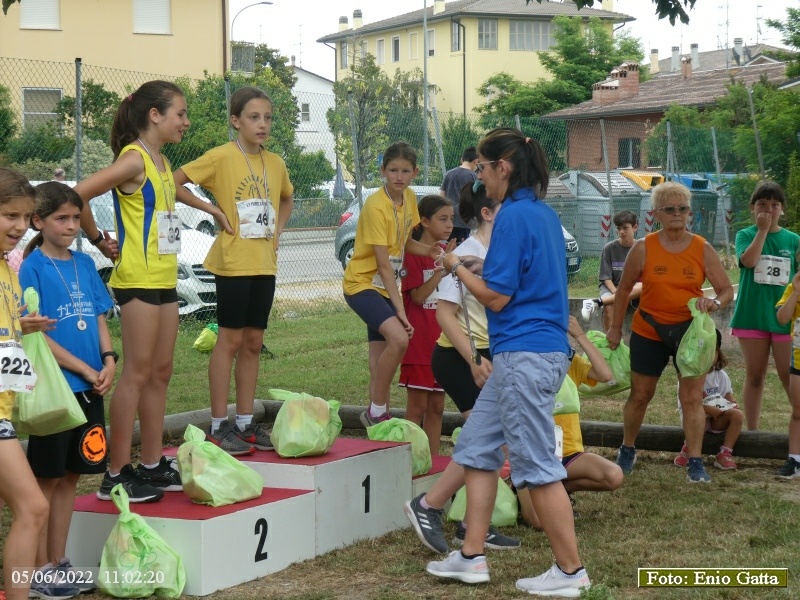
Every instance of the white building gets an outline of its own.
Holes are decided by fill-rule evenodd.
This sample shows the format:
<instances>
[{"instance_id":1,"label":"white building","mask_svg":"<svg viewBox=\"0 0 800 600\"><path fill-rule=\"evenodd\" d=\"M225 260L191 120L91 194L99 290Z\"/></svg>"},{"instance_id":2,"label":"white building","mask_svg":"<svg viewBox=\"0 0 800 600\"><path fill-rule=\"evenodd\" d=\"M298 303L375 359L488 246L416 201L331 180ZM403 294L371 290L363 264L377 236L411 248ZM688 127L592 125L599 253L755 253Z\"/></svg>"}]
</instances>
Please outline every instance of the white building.
<instances>
[{"instance_id":1,"label":"white building","mask_svg":"<svg viewBox=\"0 0 800 600\"><path fill-rule=\"evenodd\" d=\"M333 134L329 128L326 116L328 110L334 108L335 100L333 89L333 81L304 69L294 64L294 56L292 56L292 67L297 77L297 81L292 91L297 101L300 114L300 122L296 132L296 141L308 152L315 152L322 150L332 166L336 168L335 144Z\"/></svg>"}]
</instances>

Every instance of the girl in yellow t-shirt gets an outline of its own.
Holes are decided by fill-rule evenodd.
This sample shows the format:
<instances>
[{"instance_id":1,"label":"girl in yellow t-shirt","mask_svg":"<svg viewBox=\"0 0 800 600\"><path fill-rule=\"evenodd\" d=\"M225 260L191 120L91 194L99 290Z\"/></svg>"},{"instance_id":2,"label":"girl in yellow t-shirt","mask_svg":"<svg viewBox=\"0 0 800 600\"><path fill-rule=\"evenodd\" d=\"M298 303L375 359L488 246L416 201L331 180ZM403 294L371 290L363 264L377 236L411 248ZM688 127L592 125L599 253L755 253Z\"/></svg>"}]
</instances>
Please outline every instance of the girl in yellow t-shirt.
<instances>
[{"instance_id":1,"label":"girl in yellow t-shirt","mask_svg":"<svg viewBox=\"0 0 800 600\"><path fill-rule=\"evenodd\" d=\"M3 551L3 572L7 599L29 598L29 578L19 576L22 572L28 576L33 572L40 533L47 521L49 507L34 477L10 419L15 396L12 386L24 385L24 381L11 382L5 373L0 375L0 426L0 509L4 500L11 512L12 520ZM7 358L25 360L21 346L8 344L12 341L20 342L23 334L50 329L55 321L35 314L20 317L21 292L18 279L3 256L0 267L0 342L4 346L0 350ZM34 205L34 190L23 176L10 169L0 167L0 249L4 254L13 250L28 228Z\"/></svg>"},{"instance_id":2,"label":"girl in yellow t-shirt","mask_svg":"<svg viewBox=\"0 0 800 600\"><path fill-rule=\"evenodd\" d=\"M269 430L265 425L253 423L253 408L263 340L275 292L279 238L291 214L293 206L293 190L284 161L277 155L263 148L270 135L273 119L273 103L265 92L256 87L246 86L236 91L230 99L230 123L238 133L237 139L212 149L199 158L185 165L174 174L177 186L190 181L209 189L231 225L231 231L218 235L203 264L215 276L219 333L208 367L212 417L208 439L233 456L251 454L257 449L272 449ZM235 423L228 422L227 407L231 376L235 360L236 412Z\"/></svg>"},{"instance_id":3,"label":"girl in yellow t-shirt","mask_svg":"<svg viewBox=\"0 0 800 600\"><path fill-rule=\"evenodd\" d=\"M349 306L366 323L369 346L369 407L361 415L361 422L366 427L391 418L388 408L391 382L400 364L414 330L407 318L399 288L400 280L405 274L403 263L405 253L439 258L443 251L439 244L425 245L411 238L411 231L420 221L415 194L408 187L418 173L415 151L405 142L396 142L385 151L380 172L385 181L384 186L368 198L362 208L357 226L353 256L345 271L343 285L344 297ZM450 243L447 250L452 250L454 244Z\"/></svg>"}]
</instances>

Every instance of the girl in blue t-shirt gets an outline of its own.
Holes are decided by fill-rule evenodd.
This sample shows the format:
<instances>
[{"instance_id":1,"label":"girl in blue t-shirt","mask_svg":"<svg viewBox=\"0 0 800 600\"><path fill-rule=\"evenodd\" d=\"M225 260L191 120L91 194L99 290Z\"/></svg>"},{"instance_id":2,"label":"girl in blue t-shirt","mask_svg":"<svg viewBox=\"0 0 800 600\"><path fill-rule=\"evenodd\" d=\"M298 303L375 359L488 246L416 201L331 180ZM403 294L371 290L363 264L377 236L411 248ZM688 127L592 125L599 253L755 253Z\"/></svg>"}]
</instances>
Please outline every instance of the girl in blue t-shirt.
<instances>
[{"instance_id":1,"label":"girl in blue t-shirt","mask_svg":"<svg viewBox=\"0 0 800 600\"><path fill-rule=\"evenodd\" d=\"M19 274L22 289L33 287L39 295L41 312L56 320L55 327L46 333L48 344L87 419L85 424L71 430L47 436L30 436L27 451L28 460L42 492L50 503L48 523L39 541L36 565L43 570L67 570L72 568L65 554L67 535L79 477L84 474L103 474L106 469L106 446L103 396L112 388L118 355L113 351L105 316L113 304L91 257L69 249L80 229L80 219L83 202L78 193L65 184L52 181L37 186L32 224L39 232L27 246ZM48 583L33 583L35 588ZM76 578L63 578L66 583Z\"/></svg>"}]
</instances>

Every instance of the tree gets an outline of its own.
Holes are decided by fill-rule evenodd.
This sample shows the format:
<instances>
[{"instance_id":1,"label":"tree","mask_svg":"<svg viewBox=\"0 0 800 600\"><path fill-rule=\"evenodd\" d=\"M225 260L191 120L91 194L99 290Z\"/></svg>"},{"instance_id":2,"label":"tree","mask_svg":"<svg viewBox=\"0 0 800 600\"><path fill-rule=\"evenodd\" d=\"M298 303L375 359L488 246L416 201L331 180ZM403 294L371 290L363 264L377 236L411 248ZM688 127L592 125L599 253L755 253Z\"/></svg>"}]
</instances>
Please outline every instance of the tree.
<instances>
[{"instance_id":1,"label":"tree","mask_svg":"<svg viewBox=\"0 0 800 600\"><path fill-rule=\"evenodd\" d=\"M13 136L17 129L14 112L11 106L11 98L9 90L4 86L0 84L0 152L4 151L8 142Z\"/></svg>"},{"instance_id":2,"label":"tree","mask_svg":"<svg viewBox=\"0 0 800 600\"><path fill-rule=\"evenodd\" d=\"M475 128L467 117L459 114L451 113L444 118L442 125L442 140L445 165L441 165L443 169L453 168L461 165L461 156L465 148L477 145L481 137L481 132Z\"/></svg>"},{"instance_id":3,"label":"tree","mask_svg":"<svg viewBox=\"0 0 800 600\"><path fill-rule=\"evenodd\" d=\"M83 137L81 147L81 178L84 178L112 164L113 160L113 153L109 144L101 140ZM77 151L71 157L63 161L62 167L66 170L68 179L78 179L76 171L76 159Z\"/></svg>"},{"instance_id":4,"label":"tree","mask_svg":"<svg viewBox=\"0 0 800 600\"><path fill-rule=\"evenodd\" d=\"M668 17L673 27L678 17L683 24L688 24L690 19L688 15L683 7L692 8L695 4L697 0L651 0L656 6L656 12L660 20ZM579 9L586 7L591 7L596 3L600 4L603 0L573 0ZM531 0L526 0L526 4L529 4ZM541 4L543 0L535 0Z\"/></svg>"},{"instance_id":5,"label":"tree","mask_svg":"<svg viewBox=\"0 0 800 600\"><path fill-rule=\"evenodd\" d=\"M782 35L781 41L788 46L800 51L800 8L787 8L787 17L785 22L773 19L767 19L767 25L780 31ZM787 62L787 69L786 73L787 77L795 77L800 75L800 55L796 52L789 53L785 52L779 56Z\"/></svg>"},{"instance_id":6,"label":"tree","mask_svg":"<svg viewBox=\"0 0 800 600\"><path fill-rule=\"evenodd\" d=\"M106 89L103 83L96 83L89 78L81 82L81 122L83 135L93 140L108 141L110 137L111 126L121 99L117 93ZM58 104L55 110L58 114L62 124L72 129L75 125L75 97L65 96Z\"/></svg>"},{"instance_id":7,"label":"tree","mask_svg":"<svg viewBox=\"0 0 800 600\"><path fill-rule=\"evenodd\" d=\"M279 50L268 47L266 44L260 44L255 47L255 75L259 75L265 68L271 69L273 73L283 84L286 88L291 90L296 83L297 77L292 66L289 63L289 59L280 54Z\"/></svg>"}]
</instances>

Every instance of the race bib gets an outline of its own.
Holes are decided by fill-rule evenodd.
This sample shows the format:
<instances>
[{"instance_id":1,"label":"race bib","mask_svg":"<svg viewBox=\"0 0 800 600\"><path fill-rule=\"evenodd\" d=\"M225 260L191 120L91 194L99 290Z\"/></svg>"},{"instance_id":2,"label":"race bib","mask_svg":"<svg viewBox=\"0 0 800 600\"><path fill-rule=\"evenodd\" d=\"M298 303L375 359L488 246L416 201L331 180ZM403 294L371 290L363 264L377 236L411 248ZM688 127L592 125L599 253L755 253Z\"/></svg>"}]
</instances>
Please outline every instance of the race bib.
<instances>
[{"instance_id":1,"label":"race bib","mask_svg":"<svg viewBox=\"0 0 800 600\"><path fill-rule=\"evenodd\" d=\"M15 341L0 342L0 392L8 391L21 392L31 392L37 380L37 376L20 343Z\"/></svg>"},{"instance_id":2,"label":"race bib","mask_svg":"<svg viewBox=\"0 0 800 600\"><path fill-rule=\"evenodd\" d=\"M555 443L555 454L560 461L563 457L563 429L558 425L554 425Z\"/></svg>"},{"instance_id":3,"label":"race bib","mask_svg":"<svg viewBox=\"0 0 800 600\"><path fill-rule=\"evenodd\" d=\"M726 411L732 408L736 405L722 396L717 394L713 394L708 396L703 399L703 404L707 406L711 406L719 409L723 411Z\"/></svg>"},{"instance_id":4,"label":"race bib","mask_svg":"<svg viewBox=\"0 0 800 600\"><path fill-rule=\"evenodd\" d=\"M393 270L397 287L399 288L401 284L401 278L403 275L403 258L399 256L389 256L390 265ZM373 278L372 282L372 286L379 289L385 289L385 287L379 273L376 273Z\"/></svg>"},{"instance_id":5,"label":"race bib","mask_svg":"<svg viewBox=\"0 0 800 600\"><path fill-rule=\"evenodd\" d=\"M241 238L246 239L259 239L263 238L270 239L274 236L276 216L274 209L270 201L261 199L253 199L237 202L237 208L239 223L239 233Z\"/></svg>"},{"instance_id":6,"label":"race bib","mask_svg":"<svg viewBox=\"0 0 800 600\"><path fill-rule=\"evenodd\" d=\"M437 306L438 298L438 285L425 300L422 305L422 309L436 310ZM434 269L424 269L423 272L423 281L426 282L434 275L435 271Z\"/></svg>"},{"instance_id":7,"label":"race bib","mask_svg":"<svg viewBox=\"0 0 800 600\"><path fill-rule=\"evenodd\" d=\"M754 269L754 281L760 284L773 285L785 287L789 283L791 264L789 258L766 255L762 255Z\"/></svg>"},{"instance_id":8,"label":"race bib","mask_svg":"<svg viewBox=\"0 0 800 600\"><path fill-rule=\"evenodd\" d=\"M176 254L180 253L181 247L181 239L182 223L180 218L174 213L167 211L158 211L156 214L158 237L158 253L163 255Z\"/></svg>"}]
</instances>

